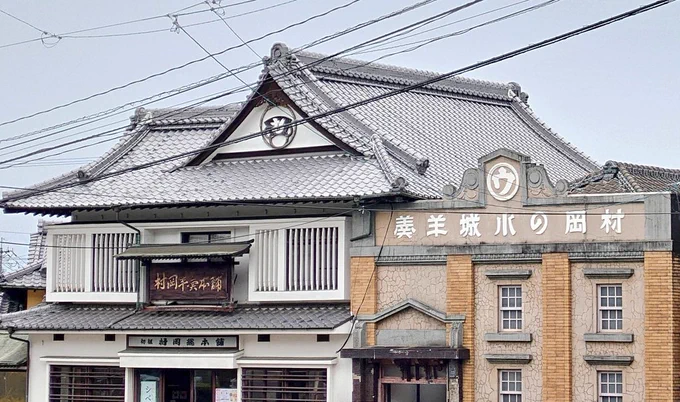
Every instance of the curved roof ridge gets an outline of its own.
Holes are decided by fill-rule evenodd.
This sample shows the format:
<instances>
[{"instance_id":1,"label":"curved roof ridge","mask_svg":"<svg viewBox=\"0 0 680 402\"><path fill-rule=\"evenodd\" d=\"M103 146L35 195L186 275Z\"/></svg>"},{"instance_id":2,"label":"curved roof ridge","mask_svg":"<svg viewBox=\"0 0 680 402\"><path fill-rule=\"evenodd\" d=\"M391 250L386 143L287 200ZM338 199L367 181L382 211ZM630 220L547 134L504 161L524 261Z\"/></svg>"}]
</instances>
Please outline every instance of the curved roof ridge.
<instances>
[{"instance_id":1,"label":"curved roof ridge","mask_svg":"<svg viewBox=\"0 0 680 402\"><path fill-rule=\"evenodd\" d=\"M581 151L560 135L554 131L536 115L529 105L522 100L520 96L514 96L512 104L513 109L519 112L520 117L531 126L535 128L537 133L554 146L561 148L566 151L565 155L569 157L587 171L598 170L601 166L594 160Z\"/></svg>"},{"instance_id":2,"label":"curved roof ridge","mask_svg":"<svg viewBox=\"0 0 680 402\"><path fill-rule=\"evenodd\" d=\"M21 198L25 196L32 196L32 192L40 191L59 184L68 182L72 180L78 180L80 174L87 174L93 171L97 172L108 166L117 160L133 147L148 131L147 126L143 124L139 125L132 123L128 128L122 138L110 149L99 158L87 164L69 171L56 177L40 182L26 189L11 191L2 193L2 202L10 201L14 198Z\"/></svg>"},{"instance_id":3,"label":"curved roof ridge","mask_svg":"<svg viewBox=\"0 0 680 402\"><path fill-rule=\"evenodd\" d=\"M408 184L405 178L398 174L383 143L383 139L375 133L372 137L372 145L374 153L379 165L391 187L396 191L403 190Z\"/></svg>"},{"instance_id":4,"label":"curved roof ridge","mask_svg":"<svg viewBox=\"0 0 680 402\"><path fill-rule=\"evenodd\" d=\"M368 66L392 72L411 74L431 78L440 75L441 73L433 71L413 68L393 65L389 64L368 61L347 57L340 56L339 58L330 59L329 63L338 60L344 63L360 66ZM480 86L508 90L513 89L513 84L478 79L461 76L456 76L446 80L449 81L458 81L462 83L474 84ZM291 51L295 56L299 56L313 58L325 58L329 56L321 53L305 51L296 51Z\"/></svg>"}]
</instances>

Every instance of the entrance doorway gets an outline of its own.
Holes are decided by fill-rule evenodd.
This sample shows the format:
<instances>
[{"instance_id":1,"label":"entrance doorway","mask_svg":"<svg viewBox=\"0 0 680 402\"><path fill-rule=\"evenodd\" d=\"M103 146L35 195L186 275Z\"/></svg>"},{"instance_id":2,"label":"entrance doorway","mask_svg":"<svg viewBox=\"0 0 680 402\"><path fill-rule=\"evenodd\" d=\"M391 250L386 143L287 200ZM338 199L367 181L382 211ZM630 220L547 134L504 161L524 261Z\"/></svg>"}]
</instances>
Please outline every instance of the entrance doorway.
<instances>
[{"instance_id":1,"label":"entrance doorway","mask_svg":"<svg viewBox=\"0 0 680 402\"><path fill-rule=\"evenodd\" d=\"M237 369L228 370L160 369L139 369L135 371L136 383L136 402L222 402L234 400L237 393Z\"/></svg>"},{"instance_id":2,"label":"entrance doorway","mask_svg":"<svg viewBox=\"0 0 680 402\"><path fill-rule=\"evenodd\" d=\"M385 384L385 402L446 402L446 384L396 384Z\"/></svg>"}]
</instances>

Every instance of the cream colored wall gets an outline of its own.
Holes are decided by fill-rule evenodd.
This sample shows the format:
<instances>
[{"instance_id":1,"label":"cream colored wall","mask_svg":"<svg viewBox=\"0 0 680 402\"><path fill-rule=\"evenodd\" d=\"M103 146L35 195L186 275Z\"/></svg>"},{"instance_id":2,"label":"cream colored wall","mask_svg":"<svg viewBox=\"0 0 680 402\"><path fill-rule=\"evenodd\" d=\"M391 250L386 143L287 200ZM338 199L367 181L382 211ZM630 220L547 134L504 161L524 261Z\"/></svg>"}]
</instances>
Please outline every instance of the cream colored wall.
<instances>
[{"instance_id":1,"label":"cream colored wall","mask_svg":"<svg viewBox=\"0 0 680 402\"><path fill-rule=\"evenodd\" d=\"M542 328L541 264L499 265L491 265L481 264L475 266L475 285L476 289L475 304L476 308L475 323L475 352L477 357L475 361L475 400L481 402L498 402L498 369L521 369L523 384L523 401L541 401L542 390L541 355ZM522 285L523 305L523 333L532 333L532 343L500 342L488 342L484 340L485 333L499 333L498 304L498 286L512 284ZM534 358L530 363L517 365L497 364L491 364L482 356L486 354L529 354ZM489 280L485 274L485 270L519 270L532 269L532 276L526 280Z\"/></svg>"},{"instance_id":2,"label":"cream colored wall","mask_svg":"<svg viewBox=\"0 0 680 402\"><path fill-rule=\"evenodd\" d=\"M33 290L29 289L28 291L27 289L27 296L26 309L31 308L37 305L42 302L45 295L45 290L43 289Z\"/></svg>"},{"instance_id":3,"label":"cream colored wall","mask_svg":"<svg viewBox=\"0 0 680 402\"><path fill-rule=\"evenodd\" d=\"M378 312L407 299L414 299L442 312L446 311L446 266L379 266L377 274L378 297L377 304Z\"/></svg>"},{"instance_id":4,"label":"cream colored wall","mask_svg":"<svg viewBox=\"0 0 680 402\"><path fill-rule=\"evenodd\" d=\"M571 268L572 274L573 336L573 393L575 401L597 400L597 371L622 371L624 379L624 402L644 401L644 323L644 277L643 262L635 263L573 263ZM634 343L584 343L584 333L597 333L597 300L596 285L609 283L623 283L623 333L633 333ZM628 279L589 279L584 277L582 270L586 268L634 268L634 275ZM628 367L591 366L583 360L585 355L608 355L633 356L635 361Z\"/></svg>"}]
</instances>

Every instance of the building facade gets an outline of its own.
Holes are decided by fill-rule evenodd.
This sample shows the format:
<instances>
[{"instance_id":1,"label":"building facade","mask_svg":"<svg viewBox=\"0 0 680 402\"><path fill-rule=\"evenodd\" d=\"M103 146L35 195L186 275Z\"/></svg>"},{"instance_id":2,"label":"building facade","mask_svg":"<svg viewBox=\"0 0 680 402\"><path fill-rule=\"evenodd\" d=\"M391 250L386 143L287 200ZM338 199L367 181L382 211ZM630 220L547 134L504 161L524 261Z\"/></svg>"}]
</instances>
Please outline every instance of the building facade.
<instances>
[{"instance_id":1,"label":"building facade","mask_svg":"<svg viewBox=\"0 0 680 402\"><path fill-rule=\"evenodd\" d=\"M29 401L165 402L295 400L336 401L412 398L410 381L417 381L426 400L453 400L474 386L469 362L480 362L473 345L475 278L462 257L450 257L459 270L451 272L442 254L438 254L421 270L403 270L402 262L384 263L393 250L414 250L411 266L422 266L415 240L429 229L417 226L416 238L405 225L393 245L390 213L374 209L410 207L413 202L432 202L457 196L458 178L463 177L467 207L480 207L481 199L473 202L477 177L465 171L481 157L504 147L532 156L545 167L538 172L573 181L594 172L599 167L535 118L519 85L453 78L406 93L398 89L433 77L432 73L290 50L279 43L273 47L255 91L243 103L217 107L189 107L181 109L138 110L121 142L96 162L23 191L2 194L4 212L67 216L71 222L46 226L46 300L31 310L3 315L0 327L30 340ZM428 346L417 359L390 355L393 345L412 347L410 338ZM512 152L507 163L520 172ZM434 242L432 250L455 250ZM387 397L380 381L392 389ZM369 347L394 344L380 350ZM529 280L540 280L538 271Z\"/></svg>"},{"instance_id":2,"label":"building facade","mask_svg":"<svg viewBox=\"0 0 680 402\"><path fill-rule=\"evenodd\" d=\"M675 401L680 399L679 332L680 259L677 253L678 214L676 193L668 190L680 177L680 171L613 163L574 183L550 180L543 166L532 163L529 157L507 150L500 150L481 157L477 167L467 170L448 199L376 207L365 239L352 245L352 311L358 311L352 348L343 350L341 356L353 359L354 401L578 401Z\"/></svg>"}]
</instances>

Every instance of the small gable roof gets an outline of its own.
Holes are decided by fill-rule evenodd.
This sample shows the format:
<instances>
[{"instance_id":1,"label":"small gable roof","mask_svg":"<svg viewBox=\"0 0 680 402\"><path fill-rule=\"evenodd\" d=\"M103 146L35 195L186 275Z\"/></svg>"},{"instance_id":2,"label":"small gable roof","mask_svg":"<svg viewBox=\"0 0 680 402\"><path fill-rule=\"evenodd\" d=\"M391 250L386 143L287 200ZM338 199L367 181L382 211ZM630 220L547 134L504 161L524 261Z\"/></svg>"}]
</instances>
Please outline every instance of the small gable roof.
<instances>
[{"instance_id":1,"label":"small gable roof","mask_svg":"<svg viewBox=\"0 0 680 402\"><path fill-rule=\"evenodd\" d=\"M347 110L343 107L431 78L435 73L341 58L330 59L320 54L290 50L284 44L276 44L265 64L258 87L244 103L224 106L173 110L168 109L138 110L124 138L98 161L62 176L37 185L32 190L4 193L2 204L7 211L67 214L74 210L109 208L115 206L137 207L190 205L231 201L281 202L319 200L348 200L364 197L404 196L410 199L442 199L442 188L461 178L465 169L475 166L479 157L500 148L506 148L531 156L533 160L544 165L551 177L574 180L597 169L598 165L553 132L536 118L526 102L527 97L516 83L495 83L456 77ZM230 161L208 160L207 155L224 140L224 136L254 102L261 102L261 91L272 87L278 88L295 109L308 118L340 108L341 112L313 120L313 124L342 145L336 153L286 156L277 155ZM98 176L207 147L211 149L102 180L95 180ZM56 185L70 186L58 191L44 191Z\"/></svg>"},{"instance_id":2,"label":"small gable roof","mask_svg":"<svg viewBox=\"0 0 680 402\"><path fill-rule=\"evenodd\" d=\"M608 161L602 168L570 183L570 193L575 194L631 193L668 191L680 183L680 169L672 169L613 161Z\"/></svg>"},{"instance_id":3,"label":"small gable roof","mask_svg":"<svg viewBox=\"0 0 680 402\"><path fill-rule=\"evenodd\" d=\"M46 259L47 249L46 242L47 232L45 226L48 222L41 220L38 223L37 232L30 235L30 239L28 253L27 264L24 268L0 277L0 288L46 289Z\"/></svg>"}]
</instances>

